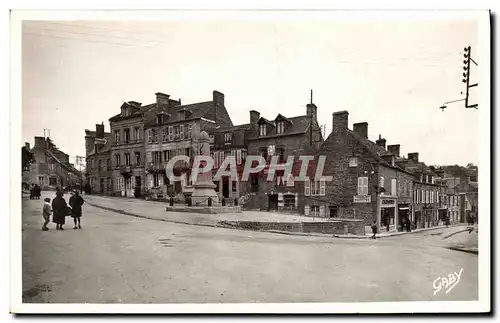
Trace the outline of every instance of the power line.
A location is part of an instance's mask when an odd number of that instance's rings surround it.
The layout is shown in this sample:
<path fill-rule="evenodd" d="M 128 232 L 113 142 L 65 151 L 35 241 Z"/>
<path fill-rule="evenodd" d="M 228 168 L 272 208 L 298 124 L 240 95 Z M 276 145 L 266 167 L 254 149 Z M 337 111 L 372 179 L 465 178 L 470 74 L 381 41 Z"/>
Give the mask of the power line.
<path fill-rule="evenodd" d="M 82 39 L 67 37 L 52 35 L 33 33 L 24 33 L 24 35 L 30 35 L 43 37 L 52 38 L 65 39 L 70 40 L 87 42 L 100 43 L 105 44 L 122 46 L 129 47 L 151 47 L 149 46 L 140 45 L 136 45 L 121 43 L 111 42 Z"/>
<path fill-rule="evenodd" d="M 158 40 L 152 39 L 136 38 L 125 36 L 102 35 L 88 33 L 72 31 L 59 30 L 55 29 L 42 28 L 38 30 L 45 31 L 49 31 L 65 33 L 72 34 L 78 34 L 91 36 L 96 37 L 107 37 L 124 39 L 128 39 L 146 41 L 153 41 L 159 43 L 165 43 Z"/>
<path fill-rule="evenodd" d="M 154 35 L 163 36 L 161 37 L 169 36 L 169 34 L 156 33 L 150 32 L 142 32 L 126 30 L 121 30 L 105 28 L 100 27 L 88 26 L 79 25 L 64 23 L 54 22 L 36 21 L 32 21 L 29 23 L 48 24 L 59 25 L 75 27 L 80 28 L 96 29 L 97 30 L 111 31 L 125 33 L 131 33 L 149 35 Z"/>

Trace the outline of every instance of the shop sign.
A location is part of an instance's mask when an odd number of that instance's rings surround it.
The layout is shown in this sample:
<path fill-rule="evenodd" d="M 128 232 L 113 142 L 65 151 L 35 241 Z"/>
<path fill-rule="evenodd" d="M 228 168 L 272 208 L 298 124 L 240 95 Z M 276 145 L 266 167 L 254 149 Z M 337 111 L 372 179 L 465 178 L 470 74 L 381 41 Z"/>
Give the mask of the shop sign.
<path fill-rule="evenodd" d="M 353 203 L 371 203 L 371 195 L 356 195 L 355 194 Z"/>
<path fill-rule="evenodd" d="M 396 201 L 391 199 L 382 199 L 381 201 L 381 205 L 384 206 L 395 206 L 396 202 L 395 204 Z"/>

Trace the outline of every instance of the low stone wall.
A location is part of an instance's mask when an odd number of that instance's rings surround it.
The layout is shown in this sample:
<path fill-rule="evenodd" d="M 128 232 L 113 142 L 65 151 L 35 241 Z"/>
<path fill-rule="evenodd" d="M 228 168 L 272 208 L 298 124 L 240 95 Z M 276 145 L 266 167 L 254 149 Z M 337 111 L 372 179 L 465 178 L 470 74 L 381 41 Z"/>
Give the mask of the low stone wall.
<path fill-rule="evenodd" d="M 365 230 L 363 221 L 359 220 L 352 220 L 348 221 L 335 221 L 313 222 L 268 222 L 246 221 L 226 221 L 219 223 L 222 225 L 257 231 L 283 231 L 290 232 L 309 233 L 332 234 L 342 234 L 365 235 Z"/>
<path fill-rule="evenodd" d="M 202 207 L 198 207 L 194 206 L 194 207 L 175 206 L 171 207 L 170 205 L 165 207 L 166 212 L 177 212 L 192 213 L 209 214 L 232 213 L 241 213 L 242 211 L 240 206 L 224 206 Z"/>

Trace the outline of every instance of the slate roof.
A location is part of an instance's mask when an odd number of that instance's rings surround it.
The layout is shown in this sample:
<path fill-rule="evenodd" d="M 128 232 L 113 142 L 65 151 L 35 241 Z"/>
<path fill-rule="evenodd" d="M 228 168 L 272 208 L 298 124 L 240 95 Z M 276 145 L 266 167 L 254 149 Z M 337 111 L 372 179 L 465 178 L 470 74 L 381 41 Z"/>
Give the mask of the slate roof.
<path fill-rule="evenodd" d="M 352 130 L 347 129 L 348 134 L 349 134 L 362 145 L 366 148 L 366 149 L 372 156 L 375 160 L 384 165 L 412 175 L 414 174 L 406 168 L 402 168 L 396 164 L 393 166 L 384 159 L 383 156 L 388 156 L 393 155 L 381 146 L 373 142 L 368 139 L 361 136 Z M 395 162 L 402 161 L 408 161 L 407 159 L 400 157 L 395 159 Z"/>
<path fill-rule="evenodd" d="M 299 134 L 304 134 L 308 129 L 310 124 L 310 120 L 307 115 L 302 115 L 304 116 L 299 116 L 287 118 L 281 116 L 290 122 L 286 128 L 284 133 L 278 134 L 276 128 L 274 128 L 268 132 L 266 136 L 258 136 L 258 133 L 253 134 L 250 140 L 255 140 L 269 137 L 278 136 L 283 136 Z M 264 118 L 260 118 L 267 122 L 274 125 L 274 123 Z"/>
<path fill-rule="evenodd" d="M 111 136 L 105 136 L 106 141 L 104 145 L 100 146 L 97 152 L 97 153 L 101 153 L 105 152 L 110 151 L 111 145 Z M 94 145 L 94 147 L 91 152 L 90 152 L 88 156 L 90 156 L 96 154 L 95 147 Z"/>
<path fill-rule="evenodd" d="M 215 130 L 216 133 L 227 132 L 239 130 L 243 129 L 244 130 L 249 130 L 253 127 L 252 126 L 249 122 L 248 124 L 244 124 L 232 126 L 220 127 Z"/>
<path fill-rule="evenodd" d="M 197 119 L 205 116 L 209 112 L 213 109 L 214 105 L 214 101 L 208 101 L 204 102 L 200 102 L 191 104 L 175 106 L 167 112 L 171 114 L 165 123 L 170 123 L 178 121 Z M 177 113 L 183 111 L 189 111 L 190 115 L 185 118 L 181 118 L 179 113 Z M 147 126 L 156 125 L 156 121 L 151 120 L 144 123 Z M 142 111 L 144 112 L 149 109 L 154 107 L 154 108 L 158 107 L 156 103 L 146 106 L 148 107 Z"/>

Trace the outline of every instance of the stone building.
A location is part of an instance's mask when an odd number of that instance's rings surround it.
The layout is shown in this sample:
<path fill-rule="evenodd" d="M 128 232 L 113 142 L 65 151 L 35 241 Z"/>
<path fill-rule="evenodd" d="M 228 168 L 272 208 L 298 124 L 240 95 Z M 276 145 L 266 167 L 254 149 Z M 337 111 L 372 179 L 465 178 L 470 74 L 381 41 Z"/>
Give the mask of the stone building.
<path fill-rule="evenodd" d="M 184 173 L 184 178 L 182 182 L 169 183 L 165 170 L 165 165 L 173 156 L 184 155 L 194 157 L 197 139 L 202 131 L 213 134 L 217 127 L 232 127 L 232 122 L 226 109 L 223 92 L 213 91 L 212 100 L 208 101 L 184 105 L 179 101 L 170 100 L 168 95 L 161 93 L 157 93 L 157 102 L 144 112 L 144 127 L 146 135 L 144 140 L 146 167 L 146 187 L 152 198 L 159 199 L 166 198 L 168 194 L 174 194 L 180 197 L 185 194 L 192 193 L 192 184 L 190 180 L 190 166 L 182 162 L 175 163 L 174 172 L 178 176 Z"/>
<path fill-rule="evenodd" d="M 367 230 L 374 220 L 383 229 L 387 228 L 387 223 L 390 231 L 400 229 L 401 220 L 411 216 L 412 200 L 413 176 L 400 165 L 402 159 L 399 155 L 399 145 L 389 146 L 389 150 L 385 148 L 386 140 L 379 137 L 376 143 L 368 139 L 368 126 L 366 122 L 353 124 L 353 130 L 348 128 L 348 111 L 333 112 L 332 132 L 319 149 L 316 156 L 326 156 L 326 160 L 323 175 L 332 177 L 332 181 L 316 182 L 312 180 L 304 182 L 304 193 L 305 197 L 300 207 L 303 214 L 310 216 L 351 219 L 358 219 L 363 220 Z"/>
<path fill-rule="evenodd" d="M 452 224 L 460 222 L 459 191 L 457 186 L 460 184 L 460 178 L 454 176 L 443 171 L 437 171 L 436 173 L 438 176 L 436 182 L 441 185 L 444 189 L 444 193 L 442 197 L 441 197 L 444 209 L 445 207 L 450 220 Z"/>
<path fill-rule="evenodd" d="M 96 131 L 85 130 L 86 160 L 86 173 L 87 189 L 91 188 L 89 193 L 96 193 L 109 195 L 113 195 L 113 185 L 111 157 L 111 134 L 106 132 L 105 133 L 104 124 L 96 124 Z"/>
<path fill-rule="evenodd" d="M 38 184 L 43 189 L 52 189 L 83 185 L 81 173 L 69 162 L 69 155 L 59 149 L 50 138 L 40 137 L 38 136 L 34 138 L 34 145 L 31 150 L 29 142 L 25 144 L 26 149 L 32 153 L 34 158 L 34 162 L 30 166 L 29 170 L 23 172 L 22 177 L 22 181 L 26 183 Z"/>
<path fill-rule="evenodd" d="M 247 155 L 248 137 L 251 133 L 251 124 L 240 125 L 225 127 L 218 127 L 213 131 L 211 139 L 211 155 L 214 161 L 213 176 L 218 171 L 222 163 L 227 156 L 234 156 L 237 166 L 237 171 L 238 177 L 235 179 L 228 176 L 222 176 L 219 180 L 214 182 L 216 186 L 215 190 L 218 194 L 219 198 L 224 198 L 228 199 L 229 203 L 234 203 L 234 198 L 239 198 L 246 193 L 246 183 L 242 183 L 240 180 Z"/>
<path fill-rule="evenodd" d="M 439 182 L 437 174 L 430 169 L 427 165 L 419 160 L 419 153 L 413 152 L 415 153 L 409 153 L 406 165 L 406 170 L 413 174 L 414 178 L 414 214 L 413 223 L 418 228 L 437 226 L 444 221 L 444 218 L 447 214 L 447 209 L 442 202 L 442 198 L 446 193 L 446 187 Z"/>
<path fill-rule="evenodd" d="M 145 160 L 144 155 L 144 112 L 153 107 L 152 105 L 144 106 L 139 102 L 131 101 L 123 103 L 120 108 L 121 112 L 109 119 L 111 131 L 110 161 L 111 165 L 112 189 L 112 195 L 123 196 L 134 196 L 136 186 L 141 191 L 145 184 L 144 171 Z"/>
<path fill-rule="evenodd" d="M 274 156 L 277 164 L 284 164 L 288 162 L 290 157 L 294 158 L 294 165 L 296 164 L 299 156 L 318 149 L 324 140 L 317 118 L 317 106 L 310 102 L 306 107 L 306 114 L 294 117 L 288 117 L 280 113 L 271 121 L 263 117 L 256 111 L 250 111 L 250 123 L 244 125 L 248 155 L 259 155 L 265 158 L 266 168 L 258 174 L 251 174 L 249 181 L 240 183 L 241 194 L 253 194 L 244 207 L 264 210 L 298 212 L 299 201 L 304 193 L 299 184 L 295 182 L 293 176 L 285 179 L 284 170 L 277 170 L 272 181 L 268 181 L 268 168 Z"/>

